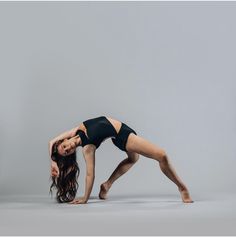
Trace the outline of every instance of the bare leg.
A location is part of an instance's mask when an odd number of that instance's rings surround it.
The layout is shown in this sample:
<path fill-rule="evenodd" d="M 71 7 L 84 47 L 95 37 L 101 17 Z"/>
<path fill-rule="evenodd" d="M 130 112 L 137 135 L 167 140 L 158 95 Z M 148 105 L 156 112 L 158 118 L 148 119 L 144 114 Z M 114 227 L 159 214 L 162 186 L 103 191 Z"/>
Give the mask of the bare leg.
<path fill-rule="evenodd" d="M 160 167 L 163 173 L 178 186 L 178 189 L 181 195 L 183 202 L 187 203 L 191 203 L 193 202 L 191 198 L 188 190 L 187 187 L 181 180 L 176 173 L 173 167 L 170 162 L 169 158 L 166 156 L 163 161 L 159 162 Z"/>
<path fill-rule="evenodd" d="M 132 133 L 132 134 L 129 135 L 126 147 L 127 150 L 131 152 L 135 152 L 149 158 L 151 158 L 158 161 L 161 169 L 164 174 L 177 185 L 179 191 L 181 195 L 183 202 L 187 203 L 191 203 L 193 202 L 191 198 L 188 190 L 187 187 L 180 178 L 175 171 L 173 167 L 170 162 L 169 158 L 164 150 L 158 147 L 147 140 Z"/>
<path fill-rule="evenodd" d="M 107 181 L 102 184 L 101 183 L 99 197 L 101 199 L 105 199 L 107 198 L 107 194 L 110 188 L 114 182 L 116 180 L 125 173 L 136 163 L 139 158 L 139 154 L 132 152 L 127 152 L 128 157 L 121 162 L 120 163 L 113 172 Z"/>

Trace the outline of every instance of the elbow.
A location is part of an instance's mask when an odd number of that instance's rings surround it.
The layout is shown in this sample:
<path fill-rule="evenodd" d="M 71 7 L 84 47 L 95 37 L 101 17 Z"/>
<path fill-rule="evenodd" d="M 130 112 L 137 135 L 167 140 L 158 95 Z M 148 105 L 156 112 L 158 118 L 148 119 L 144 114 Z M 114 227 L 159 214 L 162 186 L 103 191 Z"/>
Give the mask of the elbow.
<path fill-rule="evenodd" d="M 94 178 L 95 177 L 95 173 L 93 172 L 87 172 L 86 175 L 87 177 Z"/>
<path fill-rule="evenodd" d="M 87 166 L 86 172 L 86 176 L 90 177 L 94 177 L 95 175 L 95 167 L 93 166 L 89 166 L 88 168 Z"/>

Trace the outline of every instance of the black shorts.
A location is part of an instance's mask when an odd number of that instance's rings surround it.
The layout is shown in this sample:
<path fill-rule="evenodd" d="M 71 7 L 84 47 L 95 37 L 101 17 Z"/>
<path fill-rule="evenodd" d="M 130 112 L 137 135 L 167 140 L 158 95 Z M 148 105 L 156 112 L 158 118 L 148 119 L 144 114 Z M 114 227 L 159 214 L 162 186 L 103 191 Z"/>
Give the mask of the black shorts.
<path fill-rule="evenodd" d="M 137 136 L 137 133 L 132 129 L 124 123 L 122 123 L 122 125 L 120 129 L 118 134 L 117 134 L 116 138 L 112 138 L 112 142 L 115 143 L 113 144 L 123 151 L 127 151 L 126 149 L 126 145 L 128 138 L 129 134 L 132 133 L 136 134 Z"/>

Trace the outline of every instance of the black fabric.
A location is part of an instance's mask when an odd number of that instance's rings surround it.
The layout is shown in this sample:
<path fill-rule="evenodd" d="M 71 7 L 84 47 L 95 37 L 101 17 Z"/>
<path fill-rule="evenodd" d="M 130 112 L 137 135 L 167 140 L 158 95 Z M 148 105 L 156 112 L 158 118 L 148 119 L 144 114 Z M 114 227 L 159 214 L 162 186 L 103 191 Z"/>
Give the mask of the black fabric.
<path fill-rule="evenodd" d="M 86 128 L 88 137 L 86 136 L 85 132 L 79 129 L 76 134 L 80 136 L 82 144 L 81 143 L 82 147 L 83 147 L 88 144 L 93 144 L 98 148 L 103 141 L 104 140 L 109 137 L 111 137 L 113 142 L 117 147 L 123 151 L 126 151 L 126 144 L 128 137 L 130 133 L 134 133 L 137 134 L 135 131 L 125 124 L 123 122 L 118 135 L 115 129 L 108 119 L 104 116 L 100 116 L 95 118 L 89 119 L 83 122 L 83 123 Z"/>
<path fill-rule="evenodd" d="M 122 125 L 120 129 L 118 134 L 117 134 L 116 138 L 112 138 L 112 140 L 113 144 L 123 151 L 127 151 L 126 149 L 126 145 L 128 137 L 130 133 L 133 133 L 137 135 L 137 133 L 127 125 L 124 123 L 122 123 Z"/>
<path fill-rule="evenodd" d="M 83 122 L 83 123 L 86 128 L 88 137 L 86 135 L 82 130 L 78 130 L 77 133 L 81 138 L 82 143 L 82 147 L 83 147 L 88 144 L 93 144 L 98 148 L 103 141 L 104 140 L 109 137 L 116 137 L 117 135 L 117 133 L 115 129 L 110 122 L 105 116 L 102 116 L 90 119 L 89 119 Z"/>

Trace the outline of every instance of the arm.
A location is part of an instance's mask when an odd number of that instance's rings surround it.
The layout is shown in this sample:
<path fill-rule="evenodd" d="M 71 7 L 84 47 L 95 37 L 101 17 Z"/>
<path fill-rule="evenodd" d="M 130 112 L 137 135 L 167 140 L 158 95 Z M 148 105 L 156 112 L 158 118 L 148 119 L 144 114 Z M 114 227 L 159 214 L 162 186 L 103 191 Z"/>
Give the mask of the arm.
<path fill-rule="evenodd" d="M 54 177 L 59 177 L 59 169 L 56 162 L 53 160 L 52 159 L 51 152 L 52 154 L 52 146 L 53 144 L 49 142 L 49 150 L 51 165 L 51 176 Z"/>
<path fill-rule="evenodd" d="M 69 203 L 74 204 L 83 204 L 87 203 L 88 200 L 90 196 L 94 182 L 95 176 L 95 150 L 86 151 L 86 153 L 83 149 L 83 154 L 86 164 L 86 176 L 85 180 L 86 182 L 85 189 L 85 193 L 83 197 L 78 199 L 75 199 L 71 202 Z"/>
<path fill-rule="evenodd" d="M 91 152 L 87 152 L 84 154 L 84 158 L 86 163 L 86 182 L 84 198 L 86 201 L 87 202 L 90 196 L 94 182 L 95 176 L 95 155 L 94 151 L 89 151 Z"/>

